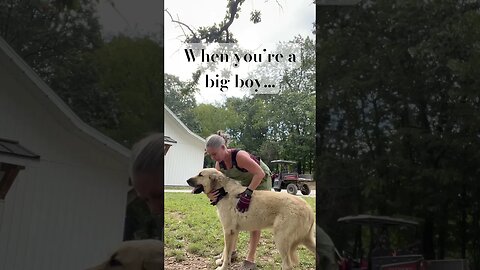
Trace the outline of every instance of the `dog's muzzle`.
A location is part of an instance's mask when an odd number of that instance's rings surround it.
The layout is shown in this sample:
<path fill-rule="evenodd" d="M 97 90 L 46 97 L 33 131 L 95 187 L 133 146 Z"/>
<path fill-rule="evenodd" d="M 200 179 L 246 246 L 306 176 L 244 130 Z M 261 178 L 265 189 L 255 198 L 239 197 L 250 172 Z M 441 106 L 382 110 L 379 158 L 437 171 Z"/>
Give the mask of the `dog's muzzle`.
<path fill-rule="evenodd" d="M 187 180 L 187 184 L 192 187 L 194 187 L 194 189 L 192 191 L 193 194 L 198 194 L 203 192 L 204 190 L 204 189 L 203 185 L 195 185 L 194 180 L 195 179 L 191 178 Z"/>

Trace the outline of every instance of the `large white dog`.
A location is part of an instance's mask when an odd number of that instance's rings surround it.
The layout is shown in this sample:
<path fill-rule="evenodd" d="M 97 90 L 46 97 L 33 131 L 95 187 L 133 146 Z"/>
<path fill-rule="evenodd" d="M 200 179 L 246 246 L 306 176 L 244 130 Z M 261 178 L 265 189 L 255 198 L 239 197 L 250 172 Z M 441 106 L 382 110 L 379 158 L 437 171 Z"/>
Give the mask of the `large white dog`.
<path fill-rule="evenodd" d="M 235 181 L 227 177 L 217 170 L 212 168 L 202 170 L 198 175 L 187 180 L 187 183 L 194 188 L 192 193 L 207 193 L 222 188 L 228 193 L 216 204 L 218 214 L 224 230 L 224 248 L 222 257 L 223 259 L 222 265 L 216 270 L 227 270 L 230 264 L 233 245 L 237 240 L 239 231 L 253 231 L 268 228 L 273 228 L 274 240 L 282 259 L 282 270 L 289 270 L 299 263 L 299 259 L 297 253 L 297 249 L 300 244 L 305 245 L 314 255 L 316 246 L 315 239 L 315 220 L 313 211 L 306 201 L 298 197 L 285 193 L 281 193 L 257 190 L 253 192 L 252 199 L 248 211 L 241 213 L 235 209 L 238 200 L 237 195 L 243 192 L 245 188 Z"/>

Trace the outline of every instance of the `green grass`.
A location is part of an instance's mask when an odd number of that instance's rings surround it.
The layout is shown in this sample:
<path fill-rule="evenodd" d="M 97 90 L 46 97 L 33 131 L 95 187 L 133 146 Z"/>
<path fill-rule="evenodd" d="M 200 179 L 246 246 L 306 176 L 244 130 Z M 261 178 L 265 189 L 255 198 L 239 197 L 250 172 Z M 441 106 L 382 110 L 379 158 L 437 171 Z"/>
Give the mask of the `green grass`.
<path fill-rule="evenodd" d="M 222 228 L 216 212 L 216 208 L 210 205 L 208 199 L 205 195 L 195 195 L 187 193 L 165 193 L 165 257 L 174 257 L 176 261 L 181 261 L 186 259 L 186 254 L 189 253 L 208 259 L 211 263 L 212 268 L 214 268 L 214 263 L 213 256 L 220 254 L 223 249 L 223 237 Z M 260 243 L 257 252 L 257 264 L 260 269 L 266 269 L 270 270 L 279 269 L 281 264 L 281 259 L 275 247 L 271 230 L 263 230 Z M 315 269 L 315 256 L 304 247 L 299 248 L 299 255 L 301 263 L 296 269 Z M 245 258 L 248 247 L 249 236 L 248 232 L 240 232 L 237 249 L 242 260 Z M 315 198 L 305 198 L 310 205 L 315 209 Z"/>

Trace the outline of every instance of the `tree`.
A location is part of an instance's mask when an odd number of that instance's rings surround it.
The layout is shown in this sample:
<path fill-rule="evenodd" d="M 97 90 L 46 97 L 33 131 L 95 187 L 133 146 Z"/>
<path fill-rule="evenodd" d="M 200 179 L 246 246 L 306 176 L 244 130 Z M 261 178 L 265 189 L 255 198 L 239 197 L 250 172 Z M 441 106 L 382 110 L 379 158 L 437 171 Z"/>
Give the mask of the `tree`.
<path fill-rule="evenodd" d="M 95 16 L 95 3 L 84 0 L 73 0 L 71 1 L 0 1 L 0 34 L 33 69 L 79 116 L 84 121 L 96 127 L 104 125 L 110 122 L 115 122 L 117 109 L 113 98 L 100 91 L 98 87 L 98 78 L 93 65 L 93 52 L 103 45 L 100 30 L 100 26 Z"/>
<path fill-rule="evenodd" d="M 116 121 L 107 125 L 98 127 L 103 131 L 118 141 L 130 147 L 136 141 L 145 136 L 145 132 L 160 131 L 163 125 L 163 110 L 161 110 L 163 102 L 163 91 L 164 86 L 162 61 L 163 57 L 163 48 L 148 38 L 131 38 L 123 36 L 117 36 L 95 52 L 95 65 L 99 78 L 99 86 L 102 93 L 114 97 L 117 104 Z"/>
<path fill-rule="evenodd" d="M 201 127 L 196 119 L 194 110 L 197 106 L 194 94 L 195 94 L 197 90 L 195 82 L 185 82 L 181 81 L 178 77 L 169 74 L 165 74 L 165 89 L 164 93 L 165 99 L 165 103 L 180 120 L 188 127 L 193 131 L 197 133 L 201 131 Z"/>
<path fill-rule="evenodd" d="M 237 41 L 229 31 L 229 27 L 233 24 L 234 20 L 239 18 L 242 4 L 246 1 L 244 0 L 227 0 L 226 13 L 225 18 L 219 23 L 214 23 L 214 25 L 205 27 L 199 27 L 198 30 L 193 30 L 192 27 L 174 18 L 167 9 L 165 11 L 169 16 L 172 22 L 177 23 L 181 27 L 185 37 L 185 43 L 235 43 Z M 254 23 L 259 23 L 261 20 L 261 11 L 255 10 L 250 13 L 250 20 Z"/>
<path fill-rule="evenodd" d="M 195 117 L 199 123 L 200 127 L 199 135 L 205 138 L 212 134 L 216 133 L 219 130 L 225 130 L 228 132 L 231 130 L 236 128 L 239 118 L 235 113 L 224 106 L 216 106 L 209 104 L 200 104 L 193 110 Z"/>
<path fill-rule="evenodd" d="M 299 169 L 300 173 L 307 172 L 312 173 L 315 147 L 314 137 L 315 131 L 315 98 L 314 94 L 315 86 L 315 73 L 314 42 L 308 38 L 296 37 L 291 43 L 299 44 L 302 54 L 297 56 L 301 62 L 301 66 L 287 70 L 282 70 L 279 66 L 276 71 L 274 68 L 263 69 L 263 66 L 256 72 L 264 78 L 281 76 L 276 79 L 279 83 L 280 91 L 277 95 L 265 96 L 264 100 L 269 117 L 265 119 L 268 127 L 267 138 L 270 140 L 279 142 L 281 146 L 278 158 L 295 160 L 299 162 Z M 279 43 L 279 47 L 284 46 Z"/>
<path fill-rule="evenodd" d="M 359 213 L 367 211 L 374 214 L 410 214 L 424 220 L 424 255 L 428 258 L 442 258 L 459 254 L 473 258 L 478 243 L 468 236 L 470 232 L 478 233 L 478 222 L 472 220 L 479 215 L 470 196 L 478 196 L 478 184 L 471 181 L 478 176 L 478 170 L 472 169 L 478 161 L 477 152 L 480 146 L 478 139 L 478 90 L 478 79 L 474 66 L 478 64 L 478 50 L 473 48 L 480 38 L 479 25 L 478 4 L 450 1 L 377 1 L 363 1 L 354 7 L 342 9 L 323 9 L 317 32 L 319 46 L 317 80 L 320 91 L 317 95 L 317 127 L 319 147 L 317 169 L 321 174 L 323 192 L 330 189 L 335 189 L 333 201 L 342 201 L 333 214 L 326 208 L 323 213 L 331 218 L 330 229 L 338 215 Z M 333 236 L 343 247 L 348 240 L 339 235 Z M 339 182 L 347 188 L 336 188 Z M 352 172 L 344 172 L 341 168 L 348 168 Z M 351 197 L 347 203 L 342 200 Z"/>

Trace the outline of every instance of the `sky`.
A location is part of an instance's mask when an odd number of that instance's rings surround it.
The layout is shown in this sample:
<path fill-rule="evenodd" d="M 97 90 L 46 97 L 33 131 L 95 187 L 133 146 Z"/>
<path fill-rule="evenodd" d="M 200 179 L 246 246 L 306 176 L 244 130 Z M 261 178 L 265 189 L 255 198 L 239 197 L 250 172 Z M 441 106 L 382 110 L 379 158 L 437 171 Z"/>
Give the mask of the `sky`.
<path fill-rule="evenodd" d="M 160 37 L 163 35 L 163 23 L 164 19 L 163 6 L 164 1 L 158 0 L 138 0 L 134 1 L 130 0 L 100 0 L 97 7 L 97 13 L 102 29 L 102 34 L 107 37 L 121 33 L 128 35 L 139 35 L 147 33 L 151 34 L 155 34 Z"/>
<path fill-rule="evenodd" d="M 147 33 L 152 33 L 160 37 L 164 34 L 163 42 L 165 49 L 165 73 L 177 76 L 182 80 L 189 80 L 196 67 L 191 64 L 186 64 L 181 61 L 185 58 L 185 53 L 181 50 L 183 33 L 176 23 L 171 22 L 170 17 L 162 10 L 167 9 L 177 19 L 193 27 L 206 26 L 221 22 L 225 15 L 227 0 L 196 1 L 192 0 L 139 0 L 135 1 L 127 0 L 100 0 L 98 7 L 99 20 L 105 37 L 121 33 L 129 35 L 135 35 Z M 230 30 L 243 48 L 254 49 L 271 47 L 281 41 L 288 41 L 298 35 L 314 37 L 312 32 L 315 19 L 315 7 L 312 0 L 246 0 L 242 7 L 240 18 L 235 20 L 230 28 Z M 230 96 L 242 96 L 247 92 L 232 88 L 222 94 L 218 89 L 206 88 L 199 82 L 200 91 L 196 95 L 197 103 L 220 103 Z M 262 22 L 254 25 L 249 19 L 251 10 L 260 10 Z"/>
<path fill-rule="evenodd" d="M 239 18 L 234 21 L 230 29 L 242 47 L 249 49 L 257 49 L 265 47 L 271 47 L 281 41 L 289 41 L 298 35 L 314 37 L 312 31 L 315 18 L 315 7 L 312 0 L 274 0 L 264 1 L 246 0 L 242 7 Z M 165 7 L 172 15 L 176 19 L 194 27 L 209 26 L 221 22 L 225 15 L 227 0 L 210 0 L 206 6 L 204 1 L 178 0 L 165 0 Z M 185 57 L 182 47 L 183 33 L 178 24 L 171 22 L 170 17 L 165 14 L 165 72 L 177 76 L 183 80 L 191 80 L 191 75 L 195 70 L 195 65 L 187 65 L 182 61 Z M 201 76 L 199 83 L 200 90 L 196 97 L 198 103 L 221 103 L 228 97 L 232 96 L 239 97 L 245 95 L 248 91 L 231 87 L 224 93 L 214 88 L 206 88 Z M 261 10 L 261 23 L 255 24 L 250 21 L 250 14 L 251 10 Z"/>

